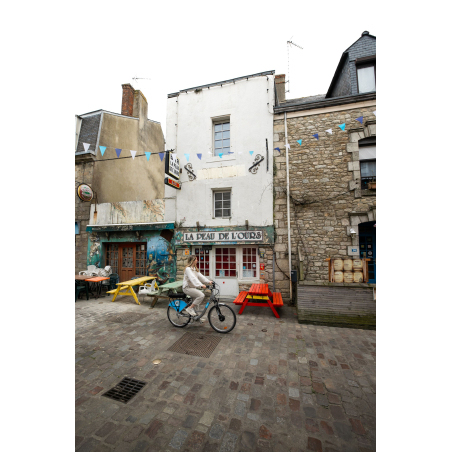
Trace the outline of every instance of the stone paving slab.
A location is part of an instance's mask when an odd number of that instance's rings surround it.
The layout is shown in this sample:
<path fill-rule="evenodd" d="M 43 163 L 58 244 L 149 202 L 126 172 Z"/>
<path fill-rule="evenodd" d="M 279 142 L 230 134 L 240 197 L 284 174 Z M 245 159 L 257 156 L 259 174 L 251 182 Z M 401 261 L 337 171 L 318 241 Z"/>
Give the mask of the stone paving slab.
<path fill-rule="evenodd" d="M 172 344 L 187 332 L 215 334 L 208 322 L 191 324 L 182 330 L 172 326 L 166 318 L 167 303 L 160 303 L 152 310 L 146 302 L 140 306 L 123 297 L 113 303 L 107 298 L 96 300 L 80 300 L 75 304 L 76 318 L 75 382 L 76 404 L 76 451 L 186 451 L 217 452 L 260 451 L 289 452 L 312 451 L 316 452 L 375 451 L 376 331 L 298 324 L 295 309 L 289 307 L 279 308 L 280 319 L 275 318 L 269 308 L 249 307 L 237 320 L 237 326 L 231 333 L 224 335 L 209 359 L 166 351 Z M 127 405 L 101 396 L 126 376 L 145 381 L 146 385 Z M 148 314 L 131 324 L 107 322 L 109 316 L 126 313 Z M 160 359 L 162 364 L 154 365 L 153 359 Z M 230 303 L 236 314 L 240 308 Z"/>

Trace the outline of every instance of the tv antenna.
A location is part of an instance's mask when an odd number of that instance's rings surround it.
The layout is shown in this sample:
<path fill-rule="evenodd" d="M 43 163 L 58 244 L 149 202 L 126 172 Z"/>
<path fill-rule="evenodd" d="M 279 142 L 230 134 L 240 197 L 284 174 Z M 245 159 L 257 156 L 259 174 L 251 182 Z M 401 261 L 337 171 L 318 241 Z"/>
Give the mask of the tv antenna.
<path fill-rule="evenodd" d="M 131 80 L 134 80 L 138 85 L 138 80 L 152 80 L 149 78 L 140 78 L 136 76 L 131 78 L 133 79 Z"/>
<path fill-rule="evenodd" d="M 287 83 L 288 90 L 284 92 L 289 93 L 290 91 L 290 84 L 289 73 L 290 65 L 289 54 L 290 46 L 293 46 L 303 49 L 302 47 L 295 43 L 291 40 L 287 41 L 287 46 L 288 64 L 287 79 L 286 83 Z M 293 37 L 289 38 L 292 39 L 292 38 Z"/>

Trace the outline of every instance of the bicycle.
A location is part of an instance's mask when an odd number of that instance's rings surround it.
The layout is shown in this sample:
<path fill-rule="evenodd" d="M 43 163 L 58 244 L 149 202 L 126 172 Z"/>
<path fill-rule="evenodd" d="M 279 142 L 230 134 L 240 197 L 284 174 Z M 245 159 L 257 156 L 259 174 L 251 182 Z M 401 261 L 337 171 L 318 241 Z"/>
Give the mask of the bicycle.
<path fill-rule="evenodd" d="M 213 281 L 211 291 L 210 297 L 205 306 L 202 310 L 198 311 L 196 316 L 192 316 L 184 310 L 191 303 L 187 303 L 188 296 L 184 293 L 168 294 L 169 298 L 175 298 L 169 304 L 167 312 L 168 319 L 173 326 L 180 328 L 187 326 L 191 321 L 193 322 L 200 319 L 205 313 L 210 303 L 214 304 L 208 312 L 208 319 L 211 326 L 214 330 L 220 333 L 228 333 L 233 330 L 236 324 L 236 316 L 232 308 L 223 303 L 219 303 L 219 285 Z M 196 310 L 195 306 L 192 307 Z"/>

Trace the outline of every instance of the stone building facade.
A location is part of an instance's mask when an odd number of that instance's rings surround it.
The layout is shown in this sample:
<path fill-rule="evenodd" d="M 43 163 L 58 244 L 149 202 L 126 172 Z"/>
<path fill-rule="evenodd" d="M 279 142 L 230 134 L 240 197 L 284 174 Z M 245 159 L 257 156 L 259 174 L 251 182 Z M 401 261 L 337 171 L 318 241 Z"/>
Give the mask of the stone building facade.
<path fill-rule="evenodd" d="M 369 253 L 374 279 L 375 268 L 376 175 L 373 179 L 363 176 L 369 165 L 374 169 L 376 160 L 376 92 L 372 91 L 338 97 L 319 95 L 301 99 L 281 100 L 275 108 L 274 123 L 274 147 L 281 149 L 274 157 L 274 214 L 276 262 L 281 269 L 275 268 L 276 277 L 281 280 L 283 299 L 288 300 L 290 292 L 288 242 L 288 207 L 286 152 L 288 152 L 289 170 L 289 203 L 292 270 L 296 268 L 298 284 L 292 284 L 293 298 L 297 298 L 299 321 L 340 324 L 347 323 L 363 326 L 372 326 L 375 322 L 374 281 L 369 279 L 369 283 L 329 283 L 328 258 L 362 257 L 368 245 L 362 241 L 364 236 L 369 236 Z M 366 31 L 361 38 L 367 42 L 369 35 Z M 366 56 L 355 52 L 354 59 Z M 365 155 L 370 156 L 365 162 L 367 166 L 363 165 Z M 328 92 L 335 92 L 333 87 Z"/>

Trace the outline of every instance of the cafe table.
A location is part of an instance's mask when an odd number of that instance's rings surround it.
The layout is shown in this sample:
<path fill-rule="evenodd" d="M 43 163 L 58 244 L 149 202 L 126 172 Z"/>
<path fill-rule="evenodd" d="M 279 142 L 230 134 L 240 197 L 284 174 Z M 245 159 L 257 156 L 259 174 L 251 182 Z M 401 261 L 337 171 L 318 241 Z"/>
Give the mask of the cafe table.
<path fill-rule="evenodd" d="M 272 293 L 268 287 L 268 284 L 253 284 L 248 291 L 240 292 L 239 296 L 234 300 L 234 304 L 242 305 L 238 313 L 240 315 L 242 314 L 246 306 L 270 307 L 276 318 L 281 318 L 274 308 L 283 306 L 283 302 L 281 293 L 277 292 Z"/>
<path fill-rule="evenodd" d="M 140 305 L 140 303 L 133 289 L 133 286 L 138 286 L 143 285 L 149 281 L 157 278 L 148 276 L 147 277 L 143 277 L 123 282 L 117 283 L 117 288 L 113 290 L 108 291 L 107 294 L 114 294 L 112 300 L 113 303 L 118 295 L 132 296 L 135 300 L 136 303 Z"/>
<path fill-rule="evenodd" d="M 95 299 L 99 298 L 101 296 L 102 286 L 102 281 L 105 281 L 111 279 L 108 277 L 90 277 L 84 280 L 87 282 L 95 284 L 94 285 L 94 289 L 93 293 L 95 297 Z"/>

